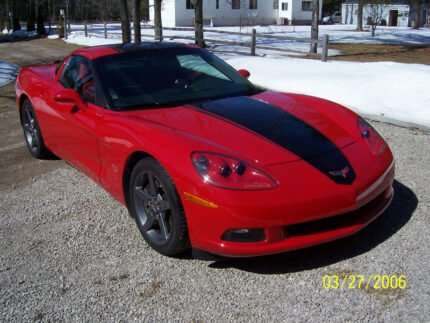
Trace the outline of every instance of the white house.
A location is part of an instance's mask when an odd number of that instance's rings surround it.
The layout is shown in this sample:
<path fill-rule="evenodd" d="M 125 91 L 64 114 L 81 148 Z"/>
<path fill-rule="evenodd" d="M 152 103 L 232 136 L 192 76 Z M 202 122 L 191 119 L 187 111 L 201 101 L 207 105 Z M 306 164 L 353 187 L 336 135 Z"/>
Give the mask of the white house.
<path fill-rule="evenodd" d="M 412 8 L 407 4 L 399 2 L 400 3 L 395 3 L 377 4 L 381 11 L 382 24 L 389 26 L 406 27 L 410 26 L 412 20 L 413 22 L 415 12 L 413 6 Z M 358 1 L 350 1 L 347 3 L 342 3 L 342 23 L 353 24 L 357 24 L 357 19 Z M 429 9 L 422 5 L 422 15 L 421 13 L 422 20 L 421 24 L 430 24 Z M 363 6 L 363 24 L 367 24 L 371 14 L 370 5 L 368 4 Z"/>
<path fill-rule="evenodd" d="M 205 24 L 214 26 L 243 25 L 292 24 L 310 24 L 312 17 L 313 0 L 203 0 L 203 12 Z M 194 20 L 194 9 L 193 0 L 162 0 L 162 18 L 163 26 L 169 27 L 182 26 L 193 26 Z M 150 9 L 150 19 L 153 20 L 154 15 L 153 6 Z M 323 0 L 320 0 L 320 19 L 322 4 Z M 154 1 L 150 0 L 150 6 Z"/>

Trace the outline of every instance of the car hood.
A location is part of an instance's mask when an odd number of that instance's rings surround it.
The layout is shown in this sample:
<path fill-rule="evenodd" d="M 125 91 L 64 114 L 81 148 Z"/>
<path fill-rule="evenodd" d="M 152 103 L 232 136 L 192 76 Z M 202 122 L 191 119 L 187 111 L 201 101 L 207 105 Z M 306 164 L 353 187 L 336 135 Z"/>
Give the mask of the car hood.
<path fill-rule="evenodd" d="M 335 154 L 334 158 L 341 158 L 340 150 L 354 142 L 354 138 L 340 125 L 334 121 L 321 110 L 301 103 L 299 99 L 285 94 L 267 91 L 251 97 L 242 96 L 204 102 L 179 107 L 132 111 L 126 113 L 131 117 L 141 118 L 172 128 L 181 133 L 196 138 L 195 150 L 208 149 L 200 145 L 203 142 L 220 149 L 224 153 L 229 153 L 234 156 L 245 158 L 264 165 L 269 165 L 295 161 L 303 159 L 308 161 L 318 159 L 319 156 Z"/>

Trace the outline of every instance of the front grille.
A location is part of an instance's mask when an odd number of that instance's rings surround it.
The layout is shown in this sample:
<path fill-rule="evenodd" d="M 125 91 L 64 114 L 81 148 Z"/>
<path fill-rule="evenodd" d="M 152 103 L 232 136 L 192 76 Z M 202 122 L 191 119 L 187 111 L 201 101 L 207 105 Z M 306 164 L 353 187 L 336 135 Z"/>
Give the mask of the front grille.
<path fill-rule="evenodd" d="M 391 188 L 390 187 L 364 206 L 356 210 L 322 219 L 313 221 L 290 225 L 284 227 L 284 234 L 287 239 L 293 237 L 304 236 L 338 230 L 343 228 L 366 223 L 375 215 L 375 209 L 382 208 L 383 203 L 387 198 L 387 194 Z"/>

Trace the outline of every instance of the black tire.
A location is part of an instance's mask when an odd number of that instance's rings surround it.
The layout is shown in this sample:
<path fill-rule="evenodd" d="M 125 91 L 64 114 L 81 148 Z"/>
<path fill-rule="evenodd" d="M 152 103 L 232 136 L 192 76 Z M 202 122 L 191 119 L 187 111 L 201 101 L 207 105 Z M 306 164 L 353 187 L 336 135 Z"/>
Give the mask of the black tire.
<path fill-rule="evenodd" d="M 188 249 L 190 245 L 186 220 L 183 207 L 175 186 L 165 169 L 153 158 L 147 157 L 139 161 L 132 170 L 129 189 L 129 199 L 130 203 L 129 208 L 131 214 L 134 218 L 139 229 L 143 237 L 150 247 L 162 254 L 168 256 L 173 256 L 183 252 Z"/>
<path fill-rule="evenodd" d="M 44 159 L 50 156 L 50 152 L 46 147 L 44 143 L 42 135 L 36 115 L 33 107 L 30 101 L 27 98 L 23 103 L 21 109 L 21 122 L 27 147 L 29 151 L 35 158 L 40 159 Z"/>

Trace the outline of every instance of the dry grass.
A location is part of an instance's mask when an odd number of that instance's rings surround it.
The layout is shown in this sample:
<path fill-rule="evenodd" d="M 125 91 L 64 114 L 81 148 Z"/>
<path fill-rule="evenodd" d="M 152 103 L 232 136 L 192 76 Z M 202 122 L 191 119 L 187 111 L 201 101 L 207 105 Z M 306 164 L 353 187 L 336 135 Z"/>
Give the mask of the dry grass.
<path fill-rule="evenodd" d="M 82 47 L 77 45 L 68 44 L 59 39 L 40 38 L 32 40 L 12 42 L 0 43 L 0 59 L 22 66 L 37 64 L 47 63 L 64 58 L 69 53 L 75 49 Z"/>
<path fill-rule="evenodd" d="M 407 45 L 382 45 L 360 44 L 330 44 L 328 48 L 337 50 L 342 53 L 339 55 L 329 57 L 329 60 L 347 61 L 368 62 L 391 61 L 401 63 L 423 64 L 430 65 L 430 45 L 417 46 Z M 320 59 L 320 55 L 314 56 L 309 55 L 305 58 L 316 59 Z"/>

